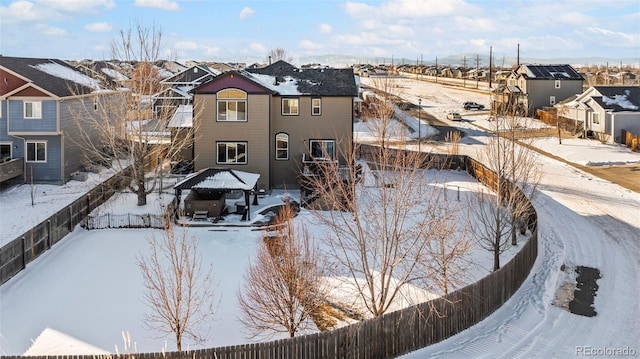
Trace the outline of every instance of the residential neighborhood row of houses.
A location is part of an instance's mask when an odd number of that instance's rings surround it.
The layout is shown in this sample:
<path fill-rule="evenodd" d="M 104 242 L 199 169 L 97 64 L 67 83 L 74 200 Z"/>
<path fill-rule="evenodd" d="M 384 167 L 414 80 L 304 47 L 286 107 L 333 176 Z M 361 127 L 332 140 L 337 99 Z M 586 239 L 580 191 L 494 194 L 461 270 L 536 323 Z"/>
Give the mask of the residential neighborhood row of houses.
<path fill-rule="evenodd" d="M 345 154 L 353 148 L 353 124 L 357 120 L 360 101 L 358 68 L 332 68 L 320 65 L 297 67 L 281 60 L 268 65 L 192 63 L 185 65 L 170 61 L 145 65 L 157 72 L 158 84 L 144 90 L 136 88 L 136 73 L 142 64 L 112 61 L 92 61 L 70 62 L 59 60 L 0 56 L 0 181 L 64 183 L 88 165 L 82 146 L 76 141 L 78 112 L 90 124 L 101 104 L 125 92 L 149 104 L 149 120 L 158 120 L 170 135 L 166 144 L 182 136 L 192 136 L 191 145 L 184 148 L 170 160 L 190 162 L 195 171 L 221 167 L 260 174 L 256 186 L 261 189 L 298 187 L 306 166 L 315 161 L 329 161 L 346 166 Z M 585 78 L 568 64 L 555 65 L 519 65 L 492 88 L 496 102 L 492 108 L 521 109 L 522 114 L 535 114 L 535 110 L 553 106 L 563 106 L 562 115 L 582 122 L 585 130 L 610 133 L 612 142 L 620 142 L 620 129 L 640 134 L 640 92 L 638 86 L 598 86 L 585 88 Z"/>
<path fill-rule="evenodd" d="M 383 72 L 388 73 L 408 73 L 428 76 L 459 79 L 466 79 L 476 81 L 492 82 L 499 84 L 506 84 L 508 76 L 520 65 L 505 68 L 501 67 L 489 69 L 488 67 L 473 67 L 442 65 L 436 66 L 431 66 L 423 64 L 382 65 L 376 66 L 368 64 L 356 65 L 356 72 L 365 76 L 372 74 Z M 574 66 L 575 71 L 583 77 L 586 86 L 591 86 L 604 85 L 608 86 L 619 85 L 636 85 L 640 84 L 639 78 L 640 70 L 629 67 L 617 66 Z"/>

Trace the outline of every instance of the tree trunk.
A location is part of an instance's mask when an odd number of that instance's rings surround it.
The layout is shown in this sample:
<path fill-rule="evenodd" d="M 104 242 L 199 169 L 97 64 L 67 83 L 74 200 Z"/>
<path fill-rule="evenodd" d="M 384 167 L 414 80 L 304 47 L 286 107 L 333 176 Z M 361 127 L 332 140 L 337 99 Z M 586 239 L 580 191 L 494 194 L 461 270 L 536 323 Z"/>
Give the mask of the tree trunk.
<path fill-rule="evenodd" d="M 500 267 L 500 235 L 498 234 L 497 233 L 494 245 L 494 264 L 493 271 L 497 271 Z"/>
<path fill-rule="evenodd" d="M 511 243 L 513 246 L 517 245 L 517 239 L 516 230 L 517 222 L 517 218 L 512 211 L 511 216 Z"/>

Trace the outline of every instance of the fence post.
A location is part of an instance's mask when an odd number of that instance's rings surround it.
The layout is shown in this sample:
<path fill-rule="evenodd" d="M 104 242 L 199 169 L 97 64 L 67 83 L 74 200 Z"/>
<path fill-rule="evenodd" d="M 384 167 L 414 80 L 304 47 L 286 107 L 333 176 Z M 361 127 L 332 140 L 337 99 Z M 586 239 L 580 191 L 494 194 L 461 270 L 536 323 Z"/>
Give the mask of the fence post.
<path fill-rule="evenodd" d="M 24 235 L 22 238 L 21 249 L 22 247 L 22 269 L 25 269 L 26 267 L 26 258 L 25 254 L 26 250 L 26 245 L 25 240 L 26 242 L 26 238 Z"/>
<path fill-rule="evenodd" d="M 51 243 L 52 229 L 51 220 L 47 220 L 47 228 L 48 226 L 47 235 L 46 248 L 49 249 L 51 248 Z"/>

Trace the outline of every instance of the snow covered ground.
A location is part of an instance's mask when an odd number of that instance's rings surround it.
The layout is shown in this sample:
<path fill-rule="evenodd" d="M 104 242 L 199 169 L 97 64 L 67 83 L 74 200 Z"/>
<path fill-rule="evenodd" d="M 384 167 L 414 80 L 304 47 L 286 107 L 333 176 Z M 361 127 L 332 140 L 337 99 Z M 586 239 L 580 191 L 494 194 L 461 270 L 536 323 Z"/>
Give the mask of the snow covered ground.
<path fill-rule="evenodd" d="M 539 259 L 521 289 L 498 311 L 481 323 L 445 341 L 408 355 L 408 358 L 440 357 L 453 358 L 535 357 L 546 358 L 572 357 L 590 350 L 630 349 L 640 356 L 640 306 L 637 300 L 640 292 L 640 195 L 583 172 L 569 165 L 539 155 L 545 172 L 535 205 L 539 216 Z M 135 254 L 145 251 L 147 237 L 156 230 L 112 230 L 90 231 L 78 229 L 0 288 L 0 354 L 23 354 L 43 331 L 58 336 L 71 337 L 105 351 L 115 352 L 115 346 L 123 348 L 122 331 L 129 332 L 135 345 L 133 350 L 154 351 L 173 347 L 172 342 L 150 337 L 141 326 L 141 316 L 146 308 L 140 300 L 140 275 L 134 259 Z M 221 300 L 207 346 L 239 344 L 248 341 L 237 323 L 236 295 L 242 273 L 254 252 L 259 233 L 246 228 L 221 229 L 209 228 L 190 228 L 207 259 L 213 263 Z M 38 186 L 37 206 L 30 207 L 30 186 L 20 186 L 0 194 L 2 237 L 13 232 L 22 233 L 59 204 L 82 192 L 79 187 L 61 187 L 63 194 L 54 194 L 54 189 Z M 569 269 L 581 265 L 598 268 L 602 275 L 595 300 L 596 317 L 578 316 L 551 304 L 558 289 L 571 275 L 560 270 L 563 264 Z M 403 81 L 408 101 L 422 98 L 424 110 L 446 122 L 445 113 L 451 110 L 460 110 L 463 101 L 473 101 L 488 104 L 488 95 L 414 81 Z M 640 155 L 616 146 L 605 146 L 586 140 L 567 141 L 567 146 L 556 146 L 553 139 L 535 141 L 544 150 L 576 163 L 640 163 Z M 487 140 L 487 134 L 474 125 L 491 125 L 482 113 L 461 111 L 466 121 L 453 124 L 468 132 L 459 149 L 473 157 Z M 116 197 L 106 206 L 118 211 L 131 211 Z M 52 349 L 45 344 L 43 348 L 33 348 L 32 354 Z M 451 178 L 458 183 L 465 182 L 463 178 Z M 447 146 L 431 145 L 440 151 Z"/>

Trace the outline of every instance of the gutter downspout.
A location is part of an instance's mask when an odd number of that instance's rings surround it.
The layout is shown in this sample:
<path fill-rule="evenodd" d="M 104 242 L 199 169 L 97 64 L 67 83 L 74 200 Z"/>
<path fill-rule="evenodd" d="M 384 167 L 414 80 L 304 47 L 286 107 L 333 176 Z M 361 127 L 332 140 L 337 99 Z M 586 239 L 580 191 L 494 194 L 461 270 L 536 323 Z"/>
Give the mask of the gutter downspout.
<path fill-rule="evenodd" d="M 608 113 L 611 115 L 611 135 L 612 143 L 616 143 L 615 138 L 616 140 L 615 133 L 615 114 L 612 112 Z"/>

